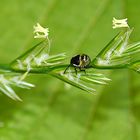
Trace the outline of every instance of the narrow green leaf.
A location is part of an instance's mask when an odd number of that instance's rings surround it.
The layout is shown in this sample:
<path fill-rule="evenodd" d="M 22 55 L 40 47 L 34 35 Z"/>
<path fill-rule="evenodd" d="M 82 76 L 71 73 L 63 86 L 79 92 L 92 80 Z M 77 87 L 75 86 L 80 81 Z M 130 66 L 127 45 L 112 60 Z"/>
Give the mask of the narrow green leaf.
<path fill-rule="evenodd" d="M 128 45 L 127 49 L 125 50 L 123 55 L 130 55 L 131 56 L 136 54 L 140 52 L 140 42 L 135 42 L 133 43 Z"/>
<path fill-rule="evenodd" d="M 134 62 L 129 65 L 128 67 L 133 70 L 139 73 L 140 73 L 140 60 L 135 62 Z"/>
<path fill-rule="evenodd" d="M 15 100 L 17 100 L 21 101 L 21 100 L 17 95 L 13 89 L 14 86 L 17 87 L 31 89 L 29 88 L 34 87 L 34 85 L 26 82 L 21 79 L 22 77 L 22 75 L 20 75 L 14 74 L 16 75 L 9 73 L 3 73 L 5 74 L 0 74 L 0 91 L 2 92 L 9 97 Z"/>
<path fill-rule="evenodd" d="M 125 59 L 123 60 L 123 54 L 127 48 L 130 35 L 133 29 L 128 29 L 126 30 L 122 32 L 121 32 L 114 37 L 104 49 L 103 47 L 103 50 L 97 55 L 95 59 L 93 59 L 92 64 L 93 66 L 108 68 L 118 67 L 123 65 L 123 66 L 131 61 L 129 59 Z M 112 60 L 115 59 L 115 61 Z M 122 61 L 119 60 L 122 59 Z"/>
<path fill-rule="evenodd" d="M 58 78 L 59 79 L 69 84 L 85 91 L 90 92 L 88 93 L 92 93 L 97 90 L 94 89 L 96 88 L 95 85 L 102 85 L 107 84 L 108 80 L 109 81 L 111 80 L 107 78 L 102 74 L 96 73 L 94 69 L 86 70 L 86 73 L 82 72 L 78 72 L 77 75 L 74 70 L 69 69 L 67 73 L 63 74 L 64 70 L 63 71 L 55 72 L 51 72 L 51 75 Z"/>
<path fill-rule="evenodd" d="M 55 66 L 61 63 L 62 63 L 62 62 L 65 58 L 65 54 L 63 53 L 55 55 L 51 55 L 49 54 L 50 48 L 48 41 L 48 40 L 44 39 L 46 40 L 44 40 L 36 45 L 32 48 L 27 51 L 22 55 L 20 56 L 11 63 L 11 67 L 15 70 L 17 70 L 30 71 L 30 70 L 34 71 L 34 69 L 40 68 L 45 66 L 45 67 L 49 69 L 49 66 Z"/>

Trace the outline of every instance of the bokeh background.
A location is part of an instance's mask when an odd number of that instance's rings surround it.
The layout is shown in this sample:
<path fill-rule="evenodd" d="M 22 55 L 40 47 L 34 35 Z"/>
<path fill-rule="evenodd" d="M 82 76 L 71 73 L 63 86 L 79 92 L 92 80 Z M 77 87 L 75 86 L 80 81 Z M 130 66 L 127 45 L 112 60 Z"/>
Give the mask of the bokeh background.
<path fill-rule="evenodd" d="M 126 140 L 140 140 L 140 75 L 134 72 L 126 70 L 114 70 L 109 72 L 108 77 L 112 79 L 112 82 L 106 86 L 101 86 L 95 95 L 91 95 L 72 86 L 69 90 L 64 87 L 64 83 L 61 81 L 48 75 L 31 75 L 27 80 L 37 86 L 30 90 L 16 88 L 16 91 L 23 100 L 23 102 L 17 102 L 10 99 L 6 96 L 2 94 L 0 96 L 0 140 Z M 112 17 L 123 18 L 127 17 L 131 27 L 135 27 L 131 37 L 131 41 L 136 41 L 140 40 L 140 1 L 138 0 L 27 0 L 0 0 L 0 63 L 9 63 L 18 56 L 31 47 L 32 42 L 34 42 L 33 35 L 33 25 L 38 22 L 50 29 L 50 37 L 52 41 L 51 47 L 51 53 L 57 54 L 65 51 L 70 59 L 75 54 L 83 52 L 94 58 L 99 52 L 112 38 L 118 31 L 112 29 Z M 69 59 L 67 61 L 69 64 Z"/>

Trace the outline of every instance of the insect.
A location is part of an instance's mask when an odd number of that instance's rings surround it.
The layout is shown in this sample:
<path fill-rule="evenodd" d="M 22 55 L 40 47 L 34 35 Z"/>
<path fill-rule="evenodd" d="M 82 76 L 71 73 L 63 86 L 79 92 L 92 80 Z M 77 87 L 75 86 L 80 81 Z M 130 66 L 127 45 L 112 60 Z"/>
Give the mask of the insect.
<path fill-rule="evenodd" d="M 77 73 L 77 67 L 80 71 L 84 71 L 85 73 L 85 69 L 90 67 L 91 60 L 89 56 L 85 54 L 80 54 L 82 55 L 79 54 L 71 58 L 70 63 L 70 65 L 68 65 L 64 72 L 64 75 L 70 66 L 74 67 L 75 71 L 76 75 Z"/>

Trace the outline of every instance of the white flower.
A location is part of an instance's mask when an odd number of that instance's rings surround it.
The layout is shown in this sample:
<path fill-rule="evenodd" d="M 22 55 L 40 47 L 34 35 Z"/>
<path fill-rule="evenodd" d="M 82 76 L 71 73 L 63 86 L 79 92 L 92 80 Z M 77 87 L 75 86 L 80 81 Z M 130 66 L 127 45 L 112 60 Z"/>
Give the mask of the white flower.
<path fill-rule="evenodd" d="M 112 23 L 112 27 L 113 29 L 117 28 L 121 28 L 124 27 L 129 28 L 129 26 L 127 22 L 127 18 L 123 19 L 119 19 L 113 18 Z"/>
<path fill-rule="evenodd" d="M 38 22 L 34 27 L 34 34 L 35 32 L 34 38 L 48 38 L 49 33 L 49 29 L 47 28 L 42 27 Z"/>

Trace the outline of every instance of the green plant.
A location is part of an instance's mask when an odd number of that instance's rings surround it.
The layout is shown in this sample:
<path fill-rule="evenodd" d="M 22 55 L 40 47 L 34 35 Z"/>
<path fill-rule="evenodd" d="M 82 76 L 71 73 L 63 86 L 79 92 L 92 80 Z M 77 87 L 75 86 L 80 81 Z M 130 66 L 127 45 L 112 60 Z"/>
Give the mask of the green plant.
<path fill-rule="evenodd" d="M 40 42 L 32 48 L 17 58 L 8 65 L 0 65 L 0 90 L 5 94 L 11 98 L 15 100 L 21 100 L 16 94 L 12 87 L 13 86 L 17 86 L 23 88 L 28 88 L 34 87 L 34 85 L 23 81 L 28 74 L 34 73 L 39 74 L 37 73 L 47 74 L 51 75 L 71 85 L 90 93 L 94 93 L 96 86 L 94 89 L 93 85 L 103 85 L 109 83 L 110 79 L 106 77 L 101 73 L 97 73 L 97 69 L 121 69 L 126 68 L 131 69 L 137 72 L 140 72 L 140 59 L 138 55 L 140 51 L 140 42 L 129 43 L 130 34 L 132 33 L 133 29 L 129 28 L 126 23 L 126 19 L 124 20 L 119 20 L 113 19 L 113 27 L 116 28 L 122 27 L 126 27 L 111 40 L 101 51 L 91 62 L 91 67 L 86 69 L 86 73 L 80 72 L 79 71 L 77 75 L 72 67 L 69 68 L 66 74 L 63 73 L 68 64 L 64 66 L 63 62 L 66 57 L 65 53 L 62 53 L 54 55 L 50 55 L 50 42 L 48 36 L 48 28 L 42 28 L 39 23 L 35 28 L 34 34 L 35 32 L 35 38 L 41 38 Z"/>

